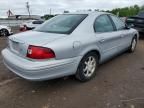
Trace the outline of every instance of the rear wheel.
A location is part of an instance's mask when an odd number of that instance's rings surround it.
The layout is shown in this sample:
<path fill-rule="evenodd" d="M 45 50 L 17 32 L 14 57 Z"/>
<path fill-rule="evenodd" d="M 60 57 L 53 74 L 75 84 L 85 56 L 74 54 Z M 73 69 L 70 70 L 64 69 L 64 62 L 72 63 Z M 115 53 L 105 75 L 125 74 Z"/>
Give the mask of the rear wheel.
<path fill-rule="evenodd" d="M 89 53 L 85 56 L 84 56 L 80 63 L 76 73 L 76 78 L 79 80 L 84 82 L 89 80 L 93 78 L 96 74 L 96 71 L 98 63 L 98 58 L 96 54 L 94 53 Z"/>
<path fill-rule="evenodd" d="M 7 29 L 1 29 L 0 32 L 0 36 L 9 36 L 9 33 Z"/>
<path fill-rule="evenodd" d="M 129 51 L 131 53 L 135 51 L 137 44 L 137 40 L 135 36 L 132 40 L 131 45 Z"/>

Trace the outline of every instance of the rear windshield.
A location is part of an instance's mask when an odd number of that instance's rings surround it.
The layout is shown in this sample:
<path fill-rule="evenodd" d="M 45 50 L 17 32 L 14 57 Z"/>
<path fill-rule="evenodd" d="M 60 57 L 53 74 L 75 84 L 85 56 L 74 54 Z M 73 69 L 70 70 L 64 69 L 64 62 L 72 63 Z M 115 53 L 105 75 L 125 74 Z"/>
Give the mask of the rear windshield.
<path fill-rule="evenodd" d="M 72 32 L 86 17 L 88 15 L 84 14 L 66 14 L 64 15 L 59 15 L 45 22 L 45 23 L 34 29 L 36 31 L 42 32 L 57 33 L 68 34 Z"/>

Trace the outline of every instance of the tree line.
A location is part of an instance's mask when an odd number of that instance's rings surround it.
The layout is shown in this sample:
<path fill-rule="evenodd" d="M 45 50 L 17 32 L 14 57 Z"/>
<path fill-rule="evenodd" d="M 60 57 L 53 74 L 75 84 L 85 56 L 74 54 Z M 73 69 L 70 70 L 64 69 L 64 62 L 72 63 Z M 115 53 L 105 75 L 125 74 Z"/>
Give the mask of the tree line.
<path fill-rule="evenodd" d="M 116 8 L 112 10 L 107 10 L 107 11 L 96 9 L 94 10 L 96 11 L 100 11 L 112 13 L 119 16 L 120 17 L 124 17 L 133 16 L 137 15 L 140 11 L 144 11 L 144 5 L 142 6 L 135 5 L 133 6 L 121 8 Z M 44 15 L 42 18 L 46 19 L 46 20 L 51 18 L 55 16 L 56 15 L 52 15 L 46 14 L 48 15 Z M 69 13 L 69 11 L 64 11 L 64 13 Z M 88 11 L 92 11 L 90 8 Z"/>
<path fill-rule="evenodd" d="M 109 10 L 105 12 L 109 12 L 119 16 L 122 17 L 134 16 L 138 14 L 140 11 L 144 11 L 144 5 L 142 6 L 135 5 L 133 6 L 121 8 L 117 8 L 110 11 Z"/>

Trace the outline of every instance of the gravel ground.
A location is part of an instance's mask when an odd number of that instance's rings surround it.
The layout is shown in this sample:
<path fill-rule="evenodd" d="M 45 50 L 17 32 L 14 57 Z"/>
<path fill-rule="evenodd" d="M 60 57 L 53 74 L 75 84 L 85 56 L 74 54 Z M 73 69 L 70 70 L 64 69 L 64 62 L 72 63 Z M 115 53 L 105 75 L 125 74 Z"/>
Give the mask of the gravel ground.
<path fill-rule="evenodd" d="M 48 81 L 40 82 L 31 82 L 18 77 L 11 72 L 7 69 L 5 67 L 2 62 L 2 58 L 0 54 L 0 108 L 144 108 L 144 39 L 140 39 L 136 50 L 133 54 L 125 53 L 111 60 L 100 66 L 97 72 L 97 76 L 92 80 L 86 83 L 81 83 L 74 79 L 74 77 L 62 78 Z M 0 38 L 0 52 L 6 45 L 6 38 Z"/>

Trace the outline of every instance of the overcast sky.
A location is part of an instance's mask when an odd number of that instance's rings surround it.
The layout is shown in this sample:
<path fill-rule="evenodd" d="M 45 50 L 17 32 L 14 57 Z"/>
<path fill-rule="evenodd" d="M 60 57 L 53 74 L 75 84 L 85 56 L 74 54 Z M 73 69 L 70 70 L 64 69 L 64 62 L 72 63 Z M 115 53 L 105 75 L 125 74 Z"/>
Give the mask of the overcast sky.
<path fill-rule="evenodd" d="M 52 11 L 52 14 L 58 13 L 62 13 L 65 10 L 76 11 L 74 10 L 92 9 L 109 10 L 113 9 L 114 8 L 119 8 L 127 6 L 131 6 L 136 4 L 140 5 L 144 5 L 144 0 L 0 0 L 0 17 L 2 17 L 7 15 L 6 13 L 10 8 L 14 15 L 15 14 L 27 14 L 26 6 L 26 2 L 28 1 L 30 5 L 30 10 L 32 14 L 35 14 L 42 15 L 50 13 L 50 7 Z"/>

